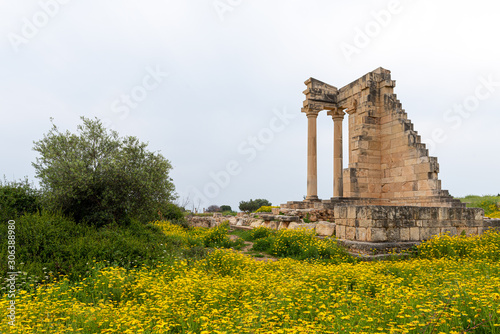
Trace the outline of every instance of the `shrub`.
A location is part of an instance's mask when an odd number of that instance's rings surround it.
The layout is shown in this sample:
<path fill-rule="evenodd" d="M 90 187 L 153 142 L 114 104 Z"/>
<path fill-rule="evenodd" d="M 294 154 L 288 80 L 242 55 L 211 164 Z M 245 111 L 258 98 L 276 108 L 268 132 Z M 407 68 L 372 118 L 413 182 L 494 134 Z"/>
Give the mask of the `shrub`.
<path fill-rule="evenodd" d="M 7 182 L 9 181 L 0 182 L 0 222 L 6 222 L 19 216 L 26 213 L 34 213 L 40 210 L 40 193 L 30 185 L 27 179 L 23 181 L 17 181 Z"/>
<path fill-rule="evenodd" d="M 72 216 L 78 222 L 84 222 L 100 226 L 116 222 L 126 225 L 133 218 L 143 220 L 155 220 L 158 216 L 158 211 L 164 210 L 165 204 L 175 199 L 174 186 L 169 176 L 171 165 L 161 154 L 147 151 L 147 144 L 141 142 L 135 137 L 118 138 L 118 132 L 106 130 L 98 119 L 93 120 L 82 117 L 83 124 L 77 126 L 78 134 L 73 134 L 68 131 L 63 133 L 54 125 L 44 138 L 36 142 L 33 149 L 40 154 L 33 165 L 42 187 L 44 206 L 51 210 L 61 210 L 64 214 Z"/>
<path fill-rule="evenodd" d="M 277 232 L 275 237 L 271 245 L 269 252 L 273 255 L 281 257 L 291 257 L 303 260 L 304 259 L 315 259 L 332 260 L 336 262 L 354 261 L 343 248 L 338 245 L 335 240 L 329 239 L 316 239 L 314 230 L 302 229 L 291 230 L 285 229 Z"/>
<path fill-rule="evenodd" d="M 152 264 L 159 261 L 169 261 L 180 254 L 181 248 L 185 243 L 182 239 L 180 244 L 175 244 L 162 232 L 160 228 L 151 224 L 144 224 L 132 219 L 128 226 L 109 225 L 102 228 L 79 224 L 68 218 L 60 215 L 48 213 L 36 213 L 22 215 L 15 220 L 16 250 L 16 270 L 26 272 L 19 284 L 26 286 L 30 283 L 39 283 L 43 281 L 49 281 L 61 274 L 66 274 L 72 280 L 78 280 L 87 275 L 92 263 L 96 261 L 105 263 L 118 265 L 128 269 L 145 264 Z M 0 258 L 7 259 L 7 238 L 1 238 L 0 243 Z M 0 261 L 0 275 L 4 278 L 8 270 L 7 261 Z M 7 222 L 1 222 L 0 227 L 0 235 L 7 235 Z"/>
<path fill-rule="evenodd" d="M 226 212 L 232 212 L 231 206 L 227 205 L 221 205 L 220 208 L 221 211 Z"/>
<path fill-rule="evenodd" d="M 221 208 L 219 206 L 215 205 L 210 205 L 206 210 L 206 212 L 214 213 L 215 212 L 220 212 L 221 210 Z"/>
<path fill-rule="evenodd" d="M 159 208 L 158 212 L 159 218 L 160 220 L 177 221 L 181 221 L 185 219 L 184 213 L 182 208 L 172 203 L 165 203 Z"/>
<path fill-rule="evenodd" d="M 272 204 L 267 200 L 263 199 L 259 199 L 253 200 L 252 199 L 248 201 L 241 201 L 239 204 L 239 209 L 242 211 L 249 212 L 253 212 L 260 208 L 262 206 L 271 206 Z"/>
<path fill-rule="evenodd" d="M 262 206 L 257 210 L 255 211 L 258 212 L 272 212 L 272 208 L 279 208 L 279 206 Z"/>
<path fill-rule="evenodd" d="M 250 259 L 242 254 L 234 252 L 235 251 L 224 249 L 217 249 L 212 252 L 200 263 L 203 269 L 207 271 L 212 272 L 224 276 L 232 276 L 237 275 L 254 267 L 253 260 Z"/>
<path fill-rule="evenodd" d="M 261 251 L 265 252 L 270 251 L 271 247 L 275 240 L 275 238 L 271 236 L 267 237 L 260 238 L 254 241 L 252 248 L 252 250 L 257 251 Z"/>
<path fill-rule="evenodd" d="M 432 259 L 446 257 L 464 258 L 487 259 L 497 261 L 500 259 L 500 232 L 493 230 L 489 230 L 480 235 L 466 236 L 462 234 L 461 235 L 451 236 L 447 234 L 434 236 L 431 239 L 424 242 L 417 247 L 416 251 L 419 257 Z"/>
<path fill-rule="evenodd" d="M 252 229 L 250 232 L 250 241 L 262 238 L 266 238 L 267 237 L 275 234 L 276 232 L 277 231 L 264 227 L 259 227 Z"/>

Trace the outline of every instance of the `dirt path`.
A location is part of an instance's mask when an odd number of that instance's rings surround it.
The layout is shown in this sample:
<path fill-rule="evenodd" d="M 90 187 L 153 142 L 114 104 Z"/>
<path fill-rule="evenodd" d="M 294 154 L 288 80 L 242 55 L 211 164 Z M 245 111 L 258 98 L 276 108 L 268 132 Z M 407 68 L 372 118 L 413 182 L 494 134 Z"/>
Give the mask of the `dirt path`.
<path fill-rule="evenodd" d="M 259 261 L 275 261 L 278 259 L 277 258 L 265 253 L 261 252 L 253 251 L 251 250 L 253 246 L 253 242 L 248 241 L 244 241 L 245 246 L 243 246 L 241 250 L 237 251 L 243 254 L 247 255 L 253 258 L 254 260 Z M 229 238 L 233 241 L 240 239 L 239 237 L 235 235 L 229 234 Z"/>

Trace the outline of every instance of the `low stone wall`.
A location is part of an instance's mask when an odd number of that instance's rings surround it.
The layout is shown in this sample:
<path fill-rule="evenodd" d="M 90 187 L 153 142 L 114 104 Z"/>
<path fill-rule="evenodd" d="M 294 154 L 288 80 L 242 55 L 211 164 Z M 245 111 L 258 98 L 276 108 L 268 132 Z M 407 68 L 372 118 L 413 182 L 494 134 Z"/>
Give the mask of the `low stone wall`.
<path fill-rule="evenodd" d="M 340 206 L 335 206 L 336 236 L 341 239 L 366 242 L 389 242 L 412 241 L 424 241 L 440 233 L 448 233 L 453 236 L 464 232 L 468 235 L 481 233 L 490 228 L 500 228 L 500 219 L 484 219 L 484 210 L 477 208 L 448 208 L 426 207 L 396 206 Z"/>
<path fill-rule="evenodd" d="M 297 229 L 301 228 L 314 230 L 320 236 L 331 236 L 335 234 L 335 223 L 331 223 L 326 221 L 321 221 L 314 223 L 304 223 L 299 216 L 274 215 L 266 213 L 256 215 L 240 214 L 236 217 L 232 216 L 223 216 L 219 214 L 214 214 L 212 217 L 208 216 L 192 216 L 186 217 L 190 226 L 210 228 L 220 225 L 223 221 L 228 221 L 230 225 L 237 226 L 260 227 L 260 226 L 279 230 L 280 229 Z"/>
<path fill-rule="evenodd" d="M 297 209 L 281 208 L 273 209 L 273 214 L 278 215 L 279 213 L 283 214 L 287 216 L 296 216 L 302 219 L 308 219 L 310 222 L 327 221 L 333 222 L 334 218 L 334 209 L 317 209 L 315 208 Z"/>

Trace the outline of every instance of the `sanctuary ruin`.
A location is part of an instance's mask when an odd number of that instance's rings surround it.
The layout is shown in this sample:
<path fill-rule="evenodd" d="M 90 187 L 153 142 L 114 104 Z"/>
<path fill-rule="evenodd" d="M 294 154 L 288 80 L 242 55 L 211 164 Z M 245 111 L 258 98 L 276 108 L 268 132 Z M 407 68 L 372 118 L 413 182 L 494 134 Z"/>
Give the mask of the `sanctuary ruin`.
<path fill-rule="evenodd" d="M 500 220 L 486 220 L 482 208 L 468 208 L 441 188 L 441 182 L 438 177 L 439 169 L 437 158 L 429 156 L 428 150 L 413 126 L 394 91 L 395 84 L 388 69 L 379 68 L 339 89 L 313 78 L 307 80 L 302 112 L 307 116 L 307 195 L 304 201 L 293 201 L 281 205 L 281 212 L 305 209 L 322 209 L 332 213 L 337 238 L 356 243 L 405 242 L 418 242 L 440 233 L 461 234 L 478 234 L 491 227 L 500 226 Z M 329 199 L 319 199 L 317 192 L 317 139 L 316 124 L 318 113 L 325 110 L 333 119 L 334 136 L 333 151 L 333 196 Z M 349 159 L 348 168 L 343 169 L 343 144 L 342 123 L 345 118 L 348 123 L 348 135 Z"/>

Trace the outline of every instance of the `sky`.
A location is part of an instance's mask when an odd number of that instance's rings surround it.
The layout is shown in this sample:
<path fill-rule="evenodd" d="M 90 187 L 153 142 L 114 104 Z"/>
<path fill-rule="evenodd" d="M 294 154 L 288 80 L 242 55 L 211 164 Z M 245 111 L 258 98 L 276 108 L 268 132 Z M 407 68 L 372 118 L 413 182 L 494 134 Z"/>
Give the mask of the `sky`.
<path fill-rule="evenodd" d="M 276 205 L 303 198 L 306 193 L 307 118 L 301 111 L 305 79 L 312 77 L 340 88 L 378 67 L 388 69 L 396 83 L 395 92 L 432 155 L 439 157 L 441 186 L 454 196 L 500 194 L 499 166 L 500 82 L 499 3 L 484 0 L 466 1 L 399 0 L 369 1 L 293 0 L 283 1 L 245 0 L 143 0 L 139 1 L 119 0 L 0 0 L 0 172 L 8 180 L 28 179 L 35 182 L 33 142 L 41 139 L 51 126 L 50 117 L 60 129 L 75 132 L 81 116 L 100 118 L 108 128 L 118 131 L 121 136 L 136 136 L 168 159 L 173 167 L 171 174 L 181 204 L 200 210 L 211 205 L 229 205 L 236 210 L 240 201 L 264 197 Z M 318 196 L 324 200 L 333 196 L 333 123 L 324 110 L 318 117 Z"/>

